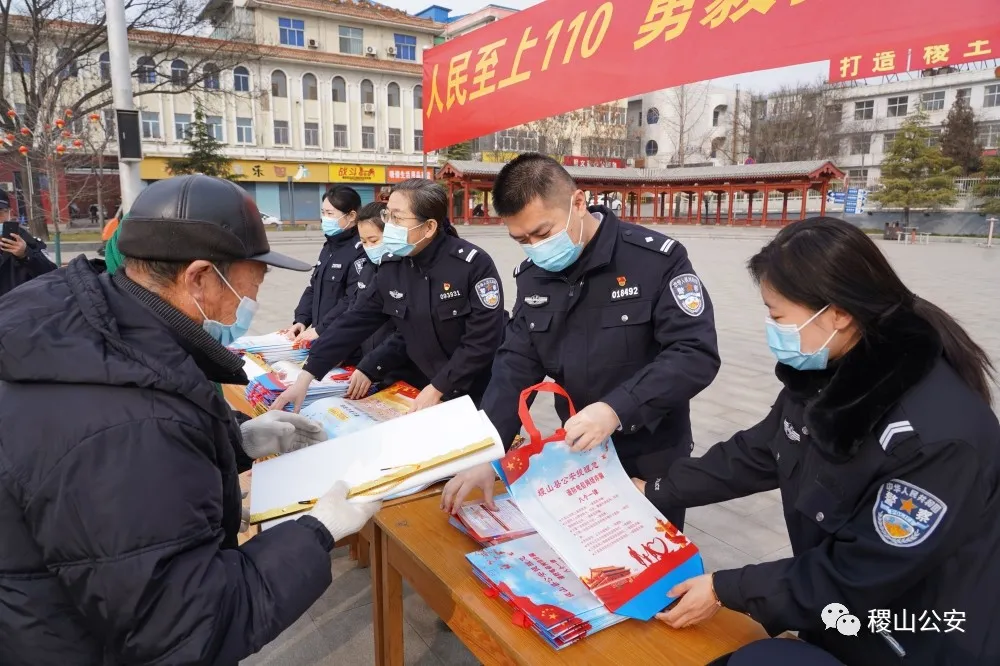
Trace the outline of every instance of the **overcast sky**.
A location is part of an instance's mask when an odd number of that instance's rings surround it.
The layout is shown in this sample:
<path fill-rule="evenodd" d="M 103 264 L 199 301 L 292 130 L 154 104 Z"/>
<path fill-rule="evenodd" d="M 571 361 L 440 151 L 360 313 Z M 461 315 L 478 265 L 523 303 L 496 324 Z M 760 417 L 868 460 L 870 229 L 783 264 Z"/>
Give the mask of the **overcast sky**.
<path fill-rule="evenodd" d="M 797 82 L 815 82 L 818 78 L 826 76 L 829 64 L 825 61 L 763 71 L 716 79 L 713 84 L 732 88 L 738 84 L 744 90 L 750 89 L 759 92 L 768 92 L 784 84 L 793 84 Z M 493 4 L 518 9 L 523 9 L 538 3 L 534 0 L 500 0 L 490 3 L 486 0 L 443 0 L 436 2 L 429 0 L 382 0 L 383 4 L 402 9 L 411 13 L 416 13 L 434 4 L 450 8 L 455 16 L 475 11 L 489 4 Z"/>

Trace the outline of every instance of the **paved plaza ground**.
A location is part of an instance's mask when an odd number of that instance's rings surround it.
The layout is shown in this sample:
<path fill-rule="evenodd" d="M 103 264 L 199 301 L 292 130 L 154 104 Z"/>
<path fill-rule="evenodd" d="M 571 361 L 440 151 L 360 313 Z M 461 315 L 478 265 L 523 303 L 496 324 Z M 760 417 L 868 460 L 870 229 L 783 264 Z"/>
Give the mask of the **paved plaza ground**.
<path fill-rule="evenodd" d="M 677 227 L 658 228 L 683 242 L 714 303 L 723 366 L 713 385 L 692 402 L 695 455 L 702 455 L 710 446 L 759 421 L 766 413 L 779 389 L 773 374 L 774 361 L 766 345 L 763 326 L 765 311 L 744 267 L 746 260 L 774 233 L 766 231 Z M 969 244 L 936 243 L 912 246 L 877 241 L 911 290 L 951 312 L 996 361 L 1000 362 L 1000 248 L 989 250 Z M 369 573 L 350 562 L 344 547 L 333 552 L 333 586 L 308 612 L 276 641 L 243 664 L 275 666 L 365 665 L 374 663 Z M 688 510 L 685 532 L 701 549 L 708 571 L 791 556 L 777 490 L 717 505 Z M 405 659 L 407 664 L 458 665 L 478 663 L 415 593 L 410 592 L 405 599 Z M 275 270 L 269 274 L 260 295 L 261 306 L 252 332 L 261 333 L 288 325 L 308 275 Z M 459 229 L 462 235 L 488 252 L 497 264 L 504 281 L 508 310 L 515 299 L 513 269 L 523 258 L 522 250 L 499 227 Z M 317 233 L 273 233 L 274 249 L 314 262 L 323 238 Z M 534 409 L 550 428 L 557 426 L 550 402 L 537 402 Z"/>

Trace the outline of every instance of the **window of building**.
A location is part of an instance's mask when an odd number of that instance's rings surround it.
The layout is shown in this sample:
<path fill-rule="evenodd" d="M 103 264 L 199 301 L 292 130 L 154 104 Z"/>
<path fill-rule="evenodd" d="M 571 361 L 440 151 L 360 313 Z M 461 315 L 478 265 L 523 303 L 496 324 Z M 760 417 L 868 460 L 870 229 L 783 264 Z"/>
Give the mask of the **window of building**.
<path fill-rule="evenodd" d="M 389 128 L 388 132 L 389 150 L 400 151 L 402 150 L 402 137 L 400 128 Z"/>
<path fill-rule="evenodd" d="M 218 66 L 212 63 L 206 63 L 203 68 L 203 85 L 206 90 L 218 90 L 220 87 L 219 70 Z"/>
<path fill-rule="evenodd" d="M 922 93 L 921 96 L 921 110 L 926 112 L 942 110 L 944 109 L 945 101 L 945 90 Z"/>
<path fill-rule="evenodd" d="M 108 52 L 103 52 L 99 58 L 99 75 L 101 80 L 105 82 L 110 81 L 111 75 L 110 56 Z"/>
<path fill-rule="evenodd" d="M 848 169 L 848 177 L 852 184 L 867 184 L 869 171 L 866 167 L 862 169 Z"/>
<path fill-rule="evenodd" d="M 865 155 L 871 153 L 871 147 L 872 133 L 865 133 L 857 134 L 850 136 L 850 147 L 852 155 Z"/>
<path fill-rule="evenodd" d="M 102 124 L 105 134 L 110 137 L 116 138 L 116 115 L 114 109 L 104 108 L 101 113 L 102 115 Z"/>
<path fill-rule="evenodd" d="M 310 147 L 319 147 L 320 143 L 320 132 L 318 123 L 310 122 L 306 122 L 304 125 L 304 145 Z"/>
<path fill-rule="evenodd" d="M 648 125 L 658 124 L 659 118 L 659 110 L 655 107 L 651 107 L 653 108 L 648 109 L 646 115 L 646 120 Z"/>
<path fill-rule="evenodd" d="M 302 83 L 302 95 L 304 100 L 318 100 L 318 85 L 316 77 L 312 73 L 308 73 L 303 76 Z"/>
<path fill-rule="evenodd" d="M 423 94 L 422 85 L 416 85 L 413 90 L 413 103 L 414 109 L 418 110 L 422 110 L 423 106 L 422 99 Z"/>
<path fill-rule="evenodd" d="M 301 47 L 304 46 L 304 20 L 285 18 L 278 18 L 279 30 L 279 41 L 281 45 Z"/>
<path fill-rule="evenodd" d="M 855 120 L 869 120 L 874 118 L 874 100 L 866 100 L 864 101 L 855 102 L 854 117 Z"/>
<path fill-rule="evenodd" d="M 417 152 L 423 152 L 423 129 L 414 129 L 414 150 Z"/>
<path fill-rule="evenodd" d="M 73 49 L 63 48 L 58 50 L 57 54 L 57 58 L 62 67 L 59 73 L 60 78 L 64 79 L 77 77 L 79 68 L 76 60 L 74 56 L 75 52 Z"/>
<path fill-rule="evenodd" d="M 137 62 L 136 77 L 139 83 L 155 84 L 157 77 L 155 63 L 151 57 L 147 56 L 141 56 Z"/>
<path fill-rule="evenodd" d="M 906 116 L 908 112 L 908 96 L 901 96 L 899 97 L 892 97 L 888 98 L 887 113 L 888 117 L 899 117 Z"/>
<path fill-rule="evenodd" d="M 367 104 L 374 104 L 375 100 L 374 95 L 374 88 L 373 83 L 369 80 L 365 79 L 360 83 L 361 98 L 361 102 Z"/>
<path fill-rule="evenodd" d="M 344 149 L 348 149 L 348 133 L 346 125 L 335 124 L 333 134 L 334 148 Z"/>
<path fill-rule="evenodd" d="M 939 126 L 935 128 L 929 128 L 930 136 L 926 141 L 927 147 L 933 147 L 937 146 L 940 142 L 940 137 L 942 130 Z"/>
<path fill-rule="evenodd" d="M 359 55 L 363 55 L 363 29 L 344 26 L 339 26 L 339 40 L 340 52 L 344 54 Z"/>
<path fill-rule="evenodd" d="M 361 145 L 362 150 L 375 150 L 375 130 L 374 126 L 362 126 L 362 147 Z"/>
<path fill-rule="evenodd" d="M 961 88 L 956 91 L 956 99 L 965 99 L 971 101 L 971 88 Z"/>
<path fill-rule="evenodd" d="M 236 141 L 240 144 L 251 144 L 255 143 L 254 132 L 253 127 L 252 118 L 246 118 L 236 117 Z"/>
<path fill-rule="evenodd" d="M 495 133 L 495 150 L 519 152 L 538 152 L 540 145 L 538 131 L 521 129 L 508 129 Z"/>
<path fill-rule="evenodd" d="M 395 44 L 396 59 L 412 61 L 416 61 L 416 37 L 414 36 L 399 34 L 394 34 Z"/>
<path fill-rule="evenodd" d="M 889 152 L 892 144 L 897 136 L 897 132 L 886 132 L 883 136 L 883 152 Z"/>
<path fill-rule="evenodd" d="M 287 76 L 280 70 L 275 70 L 271 76 L 271 95 L 275 98 L 287 98 Z"/>
<path fill-rule="evenodd" d="M 843 104 L 832 104 L 825 107 L 824 111 L 825 121 L 830 124 L 839 124 L 843 117 Z"/>
<path fill-rule="evenodd" d="M 713 111 L 712 127 L 716 127 L 719 126 L 720 120 L 727 111 L 727 105 L 718 105 Z"/>
<path fill-rule="evenodd" d="M 160 139 L 161 137 L 159 112 L 140 111 L 141 119 L 142 133 L 143 139 Z"/>
<path fill-rule="evenodd" d="M 171 81 L 173 85 L 178 85 L 180 86 L 187 85 L 189 81 L 189 69 L 187 64 L 184 60 L 176 59 L 171 64 Z"/>
<path fill-rule="evenodd" d="M 249 92 L 250 88 L 250 77 L 248 69 L 243 66 L 238 66 L 233 69 L 234 81 L 234 90 L 238 92 Z"/>
<path fill-rule="evenodd" d="M 654 140 L 648 140 L 645 146 L 645 154 L 648 156 L 655 156 L 658 152 L 658 143 Z"/>
<path fill-rule="evenodd" d="M 346 82 L 341 76 L 335 76 L 332 80 L 332 102 L 347 102 L 346 87 Z"/>
<path fill-rule="evenodd" d="M 274 141 L 275 145 L 290 145 L 290 140 L 289 125 L 288 121 L 278 120 L 273 121 L 274 127 Z"/>
<path fill-rule="evenodd" d="M 18 44 L 16 43 L 11 45 L 11 67 L 13 72 L 28 74 L 32 72 L 33 66 L 32 50 L 30 46 L 26 44 Z"/>
<path fill-rule="evenodd" d="M 205 121 L 209 134 L 217 141 L 224 142 L 223 125 L 223 116 L 214 116 L 210 115 L 205 117 Z"/>
<path fill-rule="evenodd" d="M 175 140 L 179 141 L 183 141 L 189 137 L 191 129 L 191 114 L 186 114 L 174 113 L 175 127 Z"/>
<path fill-rule="evenodd" d="M 400 96 L 400 86 L 394 82 L 390 82 L 387 87 L 387 103 L 389 107 L 400 107 L 401 103 Z"/>
<path fill-rule="evenodd" d="M 984 149 L 996 149 L 1000 148 L 1000 122 L 984 122 L 979 124 L 978 138 Z"/>
<path fill-rule="evenodd" d="M 984 92 L 984 100 L 983 107 L 996 107 L 1000 106 L 1000 84 L 993 84 L 985 87 Z"/>

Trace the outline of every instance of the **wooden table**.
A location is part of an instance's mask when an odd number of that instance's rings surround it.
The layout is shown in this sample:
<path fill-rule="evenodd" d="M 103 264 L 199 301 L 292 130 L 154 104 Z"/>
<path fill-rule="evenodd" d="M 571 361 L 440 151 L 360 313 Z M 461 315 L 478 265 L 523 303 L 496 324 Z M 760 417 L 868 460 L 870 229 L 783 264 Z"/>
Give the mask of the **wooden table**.
<path fill-rule="evenodd" d="M 712 620 L 695 627 L 676 631 L 655 620 L 647 623 L 629 621 L 602 631 L 558 653 L 530 630 L 518 627 L 511 622 L 512 610 L 503 601 L 486 597 L 464 555 L 477 549 L 475 543 L 449 525 L 436 496 L 383 508 L 376 517 L 372 535 L 380 538 L 381 547 L 372 551 L 373 567 L 382 570 L 381 581 L 373 582 L 376 662 L 379 666 L 401 666 L 403 662 L 403 626 L 402 581 L 404 577 L 483 664 L 538 666 L 569 663 L 592 665 L 651 664 L 658 666 L 701 666 L 755 640 L 768 637 L 762 627 L 744 615 L 723 609 Z"/>

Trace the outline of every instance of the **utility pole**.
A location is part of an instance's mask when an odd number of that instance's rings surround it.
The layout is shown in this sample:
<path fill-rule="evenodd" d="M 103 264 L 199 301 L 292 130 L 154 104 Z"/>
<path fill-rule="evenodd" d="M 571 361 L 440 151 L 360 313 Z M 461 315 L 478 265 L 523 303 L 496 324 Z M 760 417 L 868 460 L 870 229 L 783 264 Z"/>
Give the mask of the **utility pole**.
<path fill-rule="evenodd" d="M 735 87 L 735 95 L 733 119 L 733 134 L 732 147 L 733 163 L 734 165 L 738 164 L 738 143 L 739 121 L 739 110 L 740 92 L 738 83 Z"/>
<path fill-rule="evenodd" d="M 113 99 L 113 103 L 116 111 L 134 112 L 130 57 L 127 34 L 127 26 L 123 0 L 106 0 L 107 29 Z M 126 131 L 138 132 L 138 125 L 126 128 L 122 126 L 122 114 L 115 113 L 119 117 L 116 125 L 118 133 L 120 186 L 123 211 L 128 211 L 142 187 L 139 170 L 140 157 L 122 158 L 123 135 Z"/>

